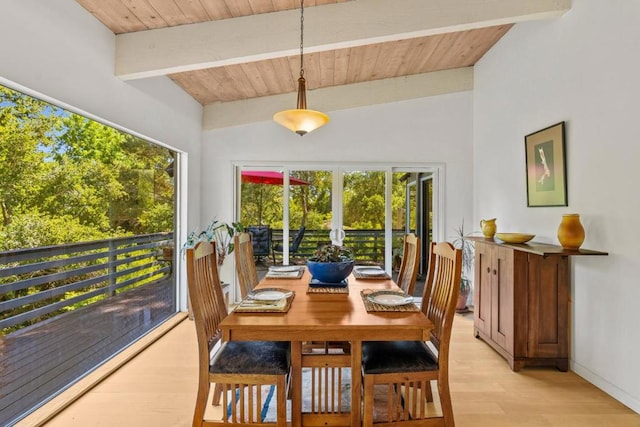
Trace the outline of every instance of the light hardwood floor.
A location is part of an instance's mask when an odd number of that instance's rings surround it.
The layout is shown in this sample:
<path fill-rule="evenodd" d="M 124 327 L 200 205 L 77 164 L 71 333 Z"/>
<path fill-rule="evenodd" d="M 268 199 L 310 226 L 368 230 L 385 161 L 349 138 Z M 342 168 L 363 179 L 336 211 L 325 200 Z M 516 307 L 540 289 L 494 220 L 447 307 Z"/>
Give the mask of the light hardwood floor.
<path fill-rule="evenodd" d="M 506 362 L 484 343 L 472 337 L 472 315 L 459 316 L 455 318 L 451 350 L 450 379 L 456 427 L 498 427 L 561 426 L 565 427 L 616 426 L 629 426 L 640 427 L 640 416 L 571 372 L 564 373 L 548 368 L 527 368 L 518 373 L 511 372 Z M 154 344 L 47 423 L 47 427 L 96 426 L 190 426 L 196 390 L 197 370 L 195 330 L 192 321 L 185 320 Z"/>

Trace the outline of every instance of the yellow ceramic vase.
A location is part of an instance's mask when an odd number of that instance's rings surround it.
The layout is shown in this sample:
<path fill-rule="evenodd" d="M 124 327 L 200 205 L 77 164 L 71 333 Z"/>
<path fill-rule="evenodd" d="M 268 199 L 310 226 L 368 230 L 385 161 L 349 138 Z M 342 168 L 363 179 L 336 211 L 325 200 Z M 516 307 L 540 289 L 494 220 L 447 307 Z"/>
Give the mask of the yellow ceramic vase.
<path fill-rule="evenodd" d="M 482 232 L 485 237 L 485 238 L 489 239 L 493 238 L 496 232 L 496 218 L 492 218 L 494 219 L 480 220 L 480 225 Z"/>
<path fill-rule="evenodd" d="M 583 244 L 585 237 L 585 232 L 580 220 L 579 214 L 564 214 L 558 230 L 558 239 L 563 248 L 568 249 L 577 250 Z"/>

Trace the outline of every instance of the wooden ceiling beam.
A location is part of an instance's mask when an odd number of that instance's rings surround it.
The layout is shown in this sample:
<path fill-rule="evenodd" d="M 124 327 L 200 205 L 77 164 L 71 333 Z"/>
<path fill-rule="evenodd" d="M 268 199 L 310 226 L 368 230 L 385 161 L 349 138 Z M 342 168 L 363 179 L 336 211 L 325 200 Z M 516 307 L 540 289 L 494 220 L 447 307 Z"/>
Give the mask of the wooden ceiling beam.
<path fill-rule="evenodd" d="M 473 67 L 461 68 L 372 81 L 324 88 L 306 92 L 309 108 L 327 113 L 333 111 L 445 94 L 473 90 Z M 270 120 L 275 112 L 295 107 L 296 93 L 261 97 L 239 101 L 223 102 L 205 105 L 203 111 L 203 131 Z"/>
<path fill-rule="evenodd" d="M 357 0 L 305 9 L 305 53 L 310 53 L 383 42 L 534 20 L 556 18 L 570 10 L 572 0 Z M 115 74 L 123 80 L 135 79 L 295 55 L 299 52 L 299 10 L 277 12 L 116 35 Z"/>

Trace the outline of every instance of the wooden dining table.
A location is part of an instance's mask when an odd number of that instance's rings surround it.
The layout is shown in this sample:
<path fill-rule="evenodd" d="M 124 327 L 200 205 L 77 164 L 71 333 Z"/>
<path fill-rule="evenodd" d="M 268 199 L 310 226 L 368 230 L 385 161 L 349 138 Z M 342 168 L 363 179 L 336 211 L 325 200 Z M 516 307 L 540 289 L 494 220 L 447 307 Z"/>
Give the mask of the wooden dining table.
<path fill-rule="evenodd" d="M 373 340 L 381 341 L 394 340 L 427 340 L 433 325 L 422 312 L 390 311 L 367 311 L 360 291 L 373 290 L 400 290 L 392 279 L 356 279 L 353 274 L 348 277 L 348 293 L 308 293 L 311 276 L 306 268 L 301 278 L 265 278 L 254 289 L 275 288 L 293 291 L 294 295 L 287 312 L 263 313 L 231 312 L 220 324 L 224 340 L 270 340 L 291 342 L 291 425 L 295 427 L 307 425 L 361 426 L 361 370 L 362 342 Z M 332 414 L 303 414 L 302 407 L 303 390 L 302 385 L 302 369 L 307 356 L 303 355 L 302 343 L 311 341 L 345 341 L 350 343 L 350 354 L 341 356 L 350 358 L 351 386 L 351 406 L 346 421 L 344 417 L 330 420 Z"/>

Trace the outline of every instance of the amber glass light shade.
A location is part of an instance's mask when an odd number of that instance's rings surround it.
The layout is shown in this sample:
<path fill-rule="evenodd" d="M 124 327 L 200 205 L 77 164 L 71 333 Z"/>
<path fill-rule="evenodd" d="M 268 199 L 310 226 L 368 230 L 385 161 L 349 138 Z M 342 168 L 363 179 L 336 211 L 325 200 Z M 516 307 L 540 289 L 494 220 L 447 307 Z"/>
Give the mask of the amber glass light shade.
<path fill-rule="evenodd" d="M 314 110 L 302 109 L 293 109 L 289 110 L 285 110 L 277 113 L 273 116 L 275 122 L 292 131 L 297 133 L 302 136 L 324 125 L 329 121 L 329 117 L 325 114 Z"/>
<path fill-rule="evenodd" d="M 328 123 L 329 119 L 328 115 L 318 111 L 306 109 L 306 80 L 301 76 L 298 80 L 298 90 L 297 109 L 284 110 L 277 113 L 273 116 L 273 120 L 284 127 L 302 136 Z"/>

